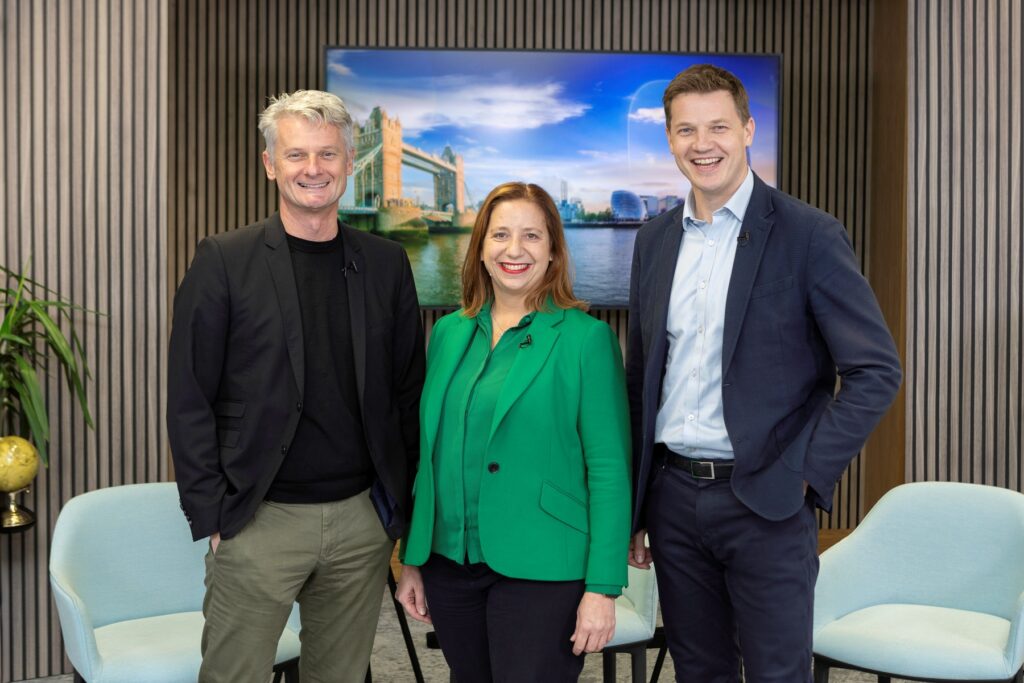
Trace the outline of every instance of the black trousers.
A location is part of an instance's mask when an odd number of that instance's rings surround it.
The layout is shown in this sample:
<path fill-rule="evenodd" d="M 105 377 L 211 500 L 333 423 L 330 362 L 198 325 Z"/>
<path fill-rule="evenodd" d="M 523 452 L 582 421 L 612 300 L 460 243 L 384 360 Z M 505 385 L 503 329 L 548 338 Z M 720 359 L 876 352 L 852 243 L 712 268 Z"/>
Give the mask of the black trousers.
<path fill-rule="evenodd" d="M 739 683 L 741 659 L 746 683 L 801 683 L 811 681 L 811 661 L 814 587 L 818 570 L 816 518 L 810 498 L 796 515 L 783 521 L 768 521 L 751 512 L 733 493 L 728 479 L 700 480 L 670 466 L 657 472 L 648 494 L 648 529 L 656 571 L 665 633 L 679 682 Z"/>
<path fill-rule="evenodd" d="M 565 683 L 577 681 L 583 666 L 583 656 L 574 656 L 569 638 L 575 630 L 576 611 L 584 591 L 584 581 L 539 581 L 515 579 L 498 574 L 485 564 L 462 565 L 434 553 L 421 569 L 427 602 L 442 652 L 458 683 Z"/>

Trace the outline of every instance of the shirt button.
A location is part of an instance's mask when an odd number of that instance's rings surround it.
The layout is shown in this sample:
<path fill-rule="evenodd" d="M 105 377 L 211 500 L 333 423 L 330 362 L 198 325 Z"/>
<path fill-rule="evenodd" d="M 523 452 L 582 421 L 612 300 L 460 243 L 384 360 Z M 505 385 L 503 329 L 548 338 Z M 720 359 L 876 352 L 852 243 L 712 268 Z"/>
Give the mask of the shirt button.
<path fill-rule="evenodd" d="M 689 421 L 691 421 L 695 420 L 695 416 L 693 414 L 689 414 L 687 417 L 688 422 Z"/>
<path fill-rule="evenodd" d="M 495 473 L 499 471 L 500 467 L 497 462 L 492 462 L 488 464 L 487 468 L 490 473 Z"/>
<path fill-rule="evenodd" d="M 714 246 L 715 242 L 714 240 L 708 240 L 708 246 Z"/>
<path fill-rule="evenodd" d="M 691 372 L 691 377 L 696 377 L 697 375 L 697 370 L 695 369 L 694 368 Z"/>
<path fill-rule="evenodd" d="M 705 289 L 706 285 L 705 281 L 700 281 L 699 286 L 700 289 Z"/>
<path fill-rule="evenodd" d="M 704 328 L 703 326 L 699 326 L 697 329 L 697 331 L 699 334 L 703 334 L 704 332 Z"/>

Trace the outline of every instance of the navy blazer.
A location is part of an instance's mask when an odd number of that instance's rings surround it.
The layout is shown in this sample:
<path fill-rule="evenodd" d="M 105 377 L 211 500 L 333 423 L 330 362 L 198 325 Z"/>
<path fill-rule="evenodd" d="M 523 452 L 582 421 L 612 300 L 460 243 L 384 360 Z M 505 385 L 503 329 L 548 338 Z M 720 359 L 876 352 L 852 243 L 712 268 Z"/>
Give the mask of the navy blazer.
<path fill-rule="evenodd" d="M 774 521 L 796 514 L 803 501 L 801 481 L 808 481 L 818 505 L 829 511 L 835 484 L 893 400 L 901 382 L 900 359 L 874 294 L 860 270 L 845 229 L 835 218 L 769 186 L 755 175 L 753 192 L 743 222 L 727 296 L 723 336 L 722 381 L 724 420 L 736 456 L 731 485 L 736 496 L 758 515 Z M 652 467 L 655 421 L 661 399 L 668 345 L 666 330 L 670 294 L 681 241 L 683 206 L 679 206 L 644 225 L 637 234 L 632 267 L 627 365 L 627 377 L 634 443 L 634 530 L 645 528 L 644 499 Z"/>
<path fill-rule="evenodd" d="M 263 222 L 203 239 L 174 299 L 174 315 L 168 351 L 167 426 L 181 503 L 195 540 L 219 531 L 225 540 L 238 533 L 249 521 L 267 492 L 291 444 L 301 414 L 307 363 L 317 361 L 305 358 L 300 306 L 285 230 L 278 213 Z M 351 269 L 346 278 L 358 396 L 366 441 L 376 474 L 372 498 L 386 530 L 393 539 L 404 534 L 409 513 L 411 480 L 418 458 L 418 405 L 425 365 L 423 335 L 412 272 L 404 250 L 396 243 L 340 224 L 345 261 Z"/>

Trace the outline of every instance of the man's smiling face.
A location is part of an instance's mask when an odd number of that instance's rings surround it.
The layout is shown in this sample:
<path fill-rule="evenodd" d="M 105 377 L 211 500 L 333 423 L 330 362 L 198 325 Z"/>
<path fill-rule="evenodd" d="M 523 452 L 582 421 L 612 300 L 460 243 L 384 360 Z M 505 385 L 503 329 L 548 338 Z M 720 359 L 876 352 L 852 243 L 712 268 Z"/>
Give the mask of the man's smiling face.
<path fill-rule="evenodd" d="M 278 122 L 272 158 L 268 152 L 263 152 L 263 160 L 268 178 L 275 181 L 278 186 L 282 213 L 296 215 L 320 214 L 336 211 L 338 202 L 345 190 L 348 176 L 353 172 L 353 160 L 340 129 L 330 124 L 317 125 L 299 116 L 284 116 Z"/>
<path fill-rule="evenodd" d="M 753 141 L 754 123 L 752 117 L 745 122 L 741 120 L 732 97 L 727 91 L 721 90 L 708 93 L 689 93 L 676 96 L 670 104 L 671 116 L 667 131 L 669 146 L 678 167 L 692 185 L 695 200 L 701 209 L 712 212 L 724 205 L 744 181 L 748 166 L 746 151 Z"/>

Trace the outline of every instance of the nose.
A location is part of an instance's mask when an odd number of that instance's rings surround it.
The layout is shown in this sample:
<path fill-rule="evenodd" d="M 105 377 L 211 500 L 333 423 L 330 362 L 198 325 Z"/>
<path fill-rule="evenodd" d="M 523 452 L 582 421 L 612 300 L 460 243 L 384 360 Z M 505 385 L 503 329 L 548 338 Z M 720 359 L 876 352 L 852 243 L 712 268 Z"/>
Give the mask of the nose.
<path fill-rule="evenodd" d="M 697 129 L 696 134 L 695 146 L 698 148 L 704 148 L 708 146 L 710 142 L 710 137 L 707 131 L 703 129 Z"/>
<path fill-rule="evenodd" d="M 320 159 L 318 154 L 310 154 L 307 158 L 305 166 L 305 172 L 307 175 L 314 176 L 318 174 L 320 170 Z"/>
<path fill-rule="evenodd" d="M 519 255 L 522 253 L 522 239 L 518 234 L 513 234 L 509 240 L 506 252 L 511 258 Z"/>

